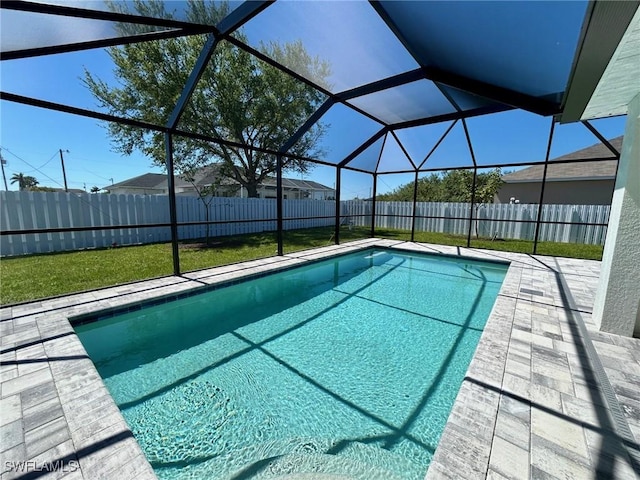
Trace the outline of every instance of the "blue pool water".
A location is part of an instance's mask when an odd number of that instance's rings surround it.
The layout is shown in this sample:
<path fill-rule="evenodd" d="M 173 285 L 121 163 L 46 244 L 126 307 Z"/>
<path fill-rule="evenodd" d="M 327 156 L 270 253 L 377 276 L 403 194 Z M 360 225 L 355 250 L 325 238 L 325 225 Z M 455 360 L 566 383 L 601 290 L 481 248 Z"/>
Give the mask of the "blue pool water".
<path fill-rule="evenodd" d="M 366 250 L 78 326 L 77 333 L 159 478 L 229 479 L 274 478 L 290 474 L 314 473 L 366 480 L 423 479 L 507 269 L 507 265 L 381 250 Z"/>

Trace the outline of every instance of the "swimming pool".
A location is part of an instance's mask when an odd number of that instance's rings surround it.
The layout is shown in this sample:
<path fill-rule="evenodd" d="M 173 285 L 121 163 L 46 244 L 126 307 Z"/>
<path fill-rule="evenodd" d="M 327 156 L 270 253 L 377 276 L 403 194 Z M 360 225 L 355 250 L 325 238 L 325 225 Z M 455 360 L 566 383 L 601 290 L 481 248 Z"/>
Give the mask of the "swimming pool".
<path fill-rule="evenodd" d="M 76 327 L 77 333 L 159 478 L 271 478 L 293 473 L 319 473 L 361 479 L 423 479 L 507 269 L 504 264 L 378 249 L 358 252 L 122 314 Z"/>

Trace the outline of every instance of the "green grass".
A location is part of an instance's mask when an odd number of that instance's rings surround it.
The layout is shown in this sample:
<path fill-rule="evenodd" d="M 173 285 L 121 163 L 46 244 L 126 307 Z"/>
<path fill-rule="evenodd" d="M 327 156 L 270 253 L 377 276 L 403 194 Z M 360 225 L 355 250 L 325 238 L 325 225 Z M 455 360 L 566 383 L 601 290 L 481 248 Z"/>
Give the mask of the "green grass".
<path fill-rule="evenodd" d="M 172 270 L 171 246 L 162 244 L 94 250 L 36 255 L 2 259 L 0 266 L 1 283 L 0 288 L 0 302 L 4 304 L 20 302 L 62 294 L 87 290 L 170 274 Z"/>
<path fill-rule="evenodd" d="M 173 274 L 172 251 L 170 243 L 136 246 L 127 246 L 105 249 L 34 255 L 7 258 L 0 260 L 0 304 L 16 303 L 169 275 Z M 184 242 L 179 251 L 181 270 L 185 272 L 277 255 L 277 241 L 275 232 L 215 238 L 211 247 L 203 248 L 195 243 Z M 286 253 L 327 245 L 333 242 L 333 227 L 284 232 L 284 249 Z M 346 241 L 364 237 L 365 228 L 341 231 L 341 240 Z"/>
<path fill-rule="evenodd" d="M 104 287 L 169 275 L 173 272 L 170 243 L 156 244 L 6 258 L 0 261 L 0 303 L 4 305 Z M 276 255 L 277 251 L 276 233 L 272 232 L 216 238 L 212 246 L 205 248 L 196 243 L 182 243 L 179 252 L 182 272 L 185 272 Z M 333 244 L 333 227 L 284 231 L 284 252 L 288 253 Z M 538 246 L 537 254 L 599 260 L 602 255 L 603 246 L 542 242 Z M 472 247 L 515 252 L 532 253 L 534 242 L 519 240 L 494 241 L 472 238 Z M 428 232 L 416 232 L 415 241 L 448 245 L 466 246 L 467 237 Z M 339 231 L 341 242 L 370 237 L 370 229 L 363 227 L 343 228 Z M 410 240 L 410 232 L 390 229 L 376 229 L 376 237 L 400 240 Z"/>
<path fill-rule="evenodd" d="M 539 242 L 536 254 L 543 255 L 588 259 L 597 260 L 601 260 L 602 258 L 604 246 L 600 245 L 590 245 L 570 243 Z"/>
<path fill-rule="evenodd" d="M 539 242 L 536 254 L 562 257 L 601 260 L 603 251 L 603 245 L 590 245 L 571 243 Z M 472 235 L 470 247 L 502 251 L 533 254 L 534 241 L 526 240 L 493 240 L 486 238 L 477 238 Z M 467 237 L 464 236 L 430 232 L 415 232 L 415 242 L 432 243 L 444 245 L 467 246 Z M 410 240 L 410 231 L 387 229 L 376 229 L 376 237 L 400 240 Z"/>

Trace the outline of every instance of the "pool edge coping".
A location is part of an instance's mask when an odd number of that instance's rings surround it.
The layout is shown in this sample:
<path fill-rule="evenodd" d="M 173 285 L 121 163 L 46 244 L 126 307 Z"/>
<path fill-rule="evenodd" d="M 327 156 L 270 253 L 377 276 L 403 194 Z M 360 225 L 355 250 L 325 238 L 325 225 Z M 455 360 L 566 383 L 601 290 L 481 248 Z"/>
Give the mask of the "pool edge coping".
<path fill-rule="evenodd" d="M 151 467 L 131 433 L 119 410 L 94 367 L 68 319 L 73 316 L 74 307 L 53 309 L 53 314 L 40 306 L 30 313 L 24 311 L 17 317 L 22 325 L 36 327 L 44 350 L 48 358 L 70 354 L 80 356 L 63 367 L 49 361 L 50 379 L 54 384 L 70 434 L 68 440 L 36 455 L 41 458 L 44 454 L 78 458 L 83 478 L 123 475 L 127 478 L 156 478 Z M 501 349 L 502 354 L 495 358 L 497 369 L 486 369 L 486 361 L 492 362 L 494 344 L 488 332 L 500 327 L 500 318 L 507 318 L 510 332 L 515 313 L 516 298 L 509 295 L 506 276 L 467 372 L 467 376 L 483 371 L 488 385 L 500 388 L 505 369 L 507 352 Z M 287 268 L 306 263 L 310 259 L 332 258 L 337 250 L 349 253 L 372 247 L 393 248 L 400 250 L 434 253 L 451 247 L 376 239 L 368 239 L 340 245 L 336 248 L 328 247 L 289 254 L 260 268 L 276 272 L 284 262 L 291 262 Z M 456 399 L 443 434 L 443 439 L 449 429 L 455 431 L 455 419 L 474 419 L 478 417 L 467 409 L 477 403 L 479 391 L 472 388 L 473 383 L 465 381 Z M 484 454 L 479 455 L 477 463 L 487 476 L 493 435 L 497 418 L 499 398 L 489 395 L 487 400 L 492 406 L 490 416 L 493 425 L 488 438 L 484 443 Z M 158 288 L 170 289 L 175 285 L 193 282 L 190 289 L 196 289 L 202 286 L 198 279 L 204 271 L 199 271 L 192 277 L 163 277 L 162 283 L 169 283 Z M 439 478 L 440 468 L 448 463 L 440 441 L 426 478 Z M 93 412 L 100 410 L 103 415 L 86 425 L 73 424 L 74 411 L 79 408 Z M 466 257 L 476 260 L 486 260 L 504 253 L 510 257 L 521 255 L 463 248 Z M 81 397 L 70 396 L 71 391 L 82 387 L 87 394 L 98 392 L 94 408 L 88 408 Z M 102 304 L 99 296 L 93 301 L 82 304 L 80 310 L 94 304 L 99 308 Z M 522 266 L 511 262 L 507 273 L 522 271 Z M 89 452 L 87 442 L 108 447 Z M 42 369 L 25 374 L 34 377 L 39 374 Z M 447 255 L 458 258 L 463 255 L 454 253 Z M 2 319 L 13 318 L 3 312 Z M 27 342 L 27 350 L 36 342 Z M 19 345 L 14 347 L 18 351 L 24 347 Z M 471 403 L 464 398 L 474 398 Z M 210 270 L 224 269 L 216 267 Z M 463 460 L 469 460 L 465 454 Z"/>
<path fill-rule="evenodd" d="M 393 250 L 445 258 L 460 259 L 485 263 L 494 263 L 508 268 L 511 262 L 506 260 L 486 259 L 480 259 L 469 256 L 463 256 L 446 253 L 415 252 L 398 246 L 366 245 L 356 249 L 340 252 L 324 257 L 313 258 L 302 262 L 282 264 L 274 264 L 272 269 L 242 274 L 238 271 L 240 275 L 234 278 L 221 278 L 211 283 L 195 286 L 179 293 L 168 293 L 147 299 L 134 301 L 126 304 L 102 309 L 94 312 L 83 313 L 66 317 L 72 327 L 84 325 L 110 318 L 114 316 L 144 309 L 170 302 L 183 299 L 246 282 L 274 274 L 286 272 L 304 266 L 309 266 L 324 261 L 358 253 L 363 251 L 376 249 L 383 250 Z M 181 276 L 213 270 L 229 266 L 222 266 L 191 272 Z M 292 254 L 284 255 L 284 257 L 292 256 L 298 259 L 302 258 Z M 245 262 L 241 262 L 233 266 L 241 265 Z M 310 252 L 307 250 L 297 253 Z M 249 270 L 248 267 L 241 270 Z M 225 275 L 224 271 L 219 275 Z"/>

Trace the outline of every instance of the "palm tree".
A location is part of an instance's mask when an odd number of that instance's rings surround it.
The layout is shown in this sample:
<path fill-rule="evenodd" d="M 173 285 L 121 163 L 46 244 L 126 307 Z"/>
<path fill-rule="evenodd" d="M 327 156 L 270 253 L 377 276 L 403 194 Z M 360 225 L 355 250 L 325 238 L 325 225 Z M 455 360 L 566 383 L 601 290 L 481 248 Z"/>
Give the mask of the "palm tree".
<path fill-rule="evenodd" d="M 19 190 L 26 190 L 32 187 L 35 187 L 39 183 L 35 177 L 25 175 L 22 173 L 15 173 L 11 178 L 10 183 L 13 184 L 18 183 Z"/>

